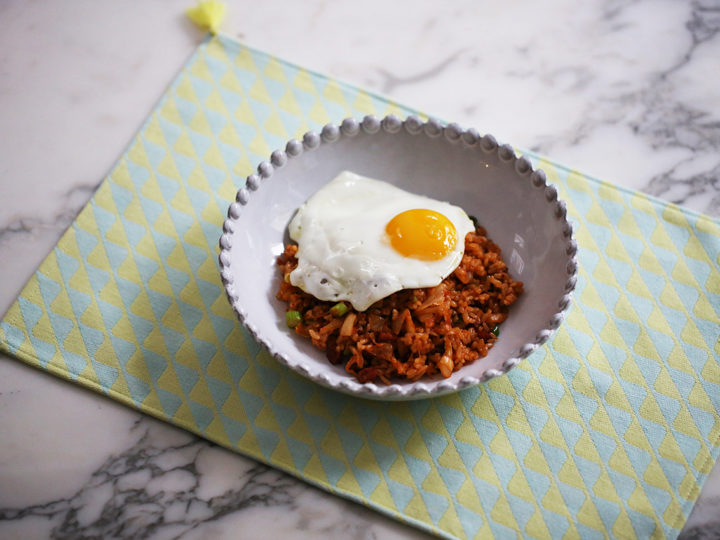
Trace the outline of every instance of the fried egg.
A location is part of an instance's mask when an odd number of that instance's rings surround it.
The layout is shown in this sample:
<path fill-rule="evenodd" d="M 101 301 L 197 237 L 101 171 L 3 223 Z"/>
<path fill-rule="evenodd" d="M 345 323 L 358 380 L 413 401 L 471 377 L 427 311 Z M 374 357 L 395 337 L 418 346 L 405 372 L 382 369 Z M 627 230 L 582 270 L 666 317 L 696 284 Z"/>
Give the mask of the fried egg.
<path fill-rule="evenodd" d="M 290 283 L 323 301 L 349 301 L 357 311 L 363 311 L 379 300 L 401 289 L 435 286 L 456 269 L 463 257 L 465 235 L 476 228 L 465 212 L 457 206 L 407 192 L 388 183 L 344 171 L 318 191 L 299 208 L 289 225 L 289 235 L 298 245 L 298 266 L 289 274 Z"/>

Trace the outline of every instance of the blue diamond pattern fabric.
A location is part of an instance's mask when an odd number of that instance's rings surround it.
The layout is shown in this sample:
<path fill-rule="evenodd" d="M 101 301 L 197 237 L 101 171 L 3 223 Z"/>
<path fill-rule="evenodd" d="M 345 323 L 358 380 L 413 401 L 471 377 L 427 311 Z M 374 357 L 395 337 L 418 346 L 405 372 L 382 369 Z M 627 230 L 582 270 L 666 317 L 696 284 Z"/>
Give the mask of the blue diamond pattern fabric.
<path fill-rule="evenodd" d="M 216 263 L 217 243 L 226 211 L 248 174 L 287 140 L 350 116 L 416 113 L 411 109 L 220 36 L 207 38 L 180 72 L 120 160 L 0 321 L 0 349 L 26 363 L 93 390 L 319 486 L 440 536 L 456 538 L 515 537 L 676 538 L 720 452 L 720 271 L 720 224 L 711 218 L 583 175 L 530 152 L 523 153 L 550 178 L 567 204 L 578 245 L 579 274 L 574 303 L 554 338 L 505 376 L 453 395 L 413 402 L 377 403 L 342 395 L 320 387 L 279 365 L 238 323 L 225 298 Z"/>

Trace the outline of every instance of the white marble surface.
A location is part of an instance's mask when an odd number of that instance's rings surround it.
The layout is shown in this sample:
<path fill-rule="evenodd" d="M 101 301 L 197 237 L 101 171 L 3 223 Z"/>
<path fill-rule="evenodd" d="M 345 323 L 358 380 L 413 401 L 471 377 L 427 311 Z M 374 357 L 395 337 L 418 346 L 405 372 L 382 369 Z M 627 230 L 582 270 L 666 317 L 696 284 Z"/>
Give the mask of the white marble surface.
<path fill-rule="evenodd" d="M 285 58 L 378 91 L 443 118 L 493 134 L 520 147 L 535 150 L 588 173 L 720 216 L 720 1 L 638 0 L 463 2 L 309 1 L 231 1 L 224 32 Z M 311 487 L 5 357 L 0 357 L 0 538 L 306 538 L 418 538 L 422 533 Z M 4 311 L 112 166 L 168 84 L 203 36 L 181 15 L 191 0 L 100 2 L 91 0 L 45 1 L 3 0 L 0 5 L 0 313 Z M 682 536 L 686 538 L 717 538 L 720 532 L 720 472 L 708 481 Z"/>

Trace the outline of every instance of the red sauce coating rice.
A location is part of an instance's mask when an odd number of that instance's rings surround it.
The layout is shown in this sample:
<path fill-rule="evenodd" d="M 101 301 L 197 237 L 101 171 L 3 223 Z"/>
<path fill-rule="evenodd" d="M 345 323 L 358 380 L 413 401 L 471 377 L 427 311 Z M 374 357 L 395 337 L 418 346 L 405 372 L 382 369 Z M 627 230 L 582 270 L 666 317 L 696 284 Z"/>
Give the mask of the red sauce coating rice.
<path fill-rule="evenodd" d="M 330 364 L 342 364 L 360 383 L 375 382 L 390 384 L 393 379 L 417 380 L 438 375 L 446 378 L 463 366 L 485 356 L 496 340 L 499 326 L 507 318 L 509 308 L 522 293 L 523 283 L 512 279 L 502 258 L 500 248 L 487 237 L 485 228 L 479 227 L 465 237 L 465 252 L 459 267 L 436 287 L 401 290 L 375 303 L 363 312 L 357 312 L 347 301 L 340 317 L 337 309 L 330 310 L 337 303 L 321 301 L 289 283 L 288 275 L 297 265 L 297 245 L 289 244 L 276 260 L 284 277 L 276 297 L 287 304 L 287 311 L 298 311 L 302 319 L 294 329 L 297 334 L 310 339 L 315 346 L 324 352 Z"/>

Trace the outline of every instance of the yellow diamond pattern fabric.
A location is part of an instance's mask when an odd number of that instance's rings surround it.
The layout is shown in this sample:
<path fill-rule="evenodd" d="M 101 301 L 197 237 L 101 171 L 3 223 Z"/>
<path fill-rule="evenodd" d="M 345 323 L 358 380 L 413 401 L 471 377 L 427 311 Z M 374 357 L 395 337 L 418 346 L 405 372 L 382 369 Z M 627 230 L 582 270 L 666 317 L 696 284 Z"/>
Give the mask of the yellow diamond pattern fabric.
<path fill-rule="evenodd" d="M 711 218 L 589 178 L 531 153 L 524 154 L 545 171 L 567 204 L 578 242 L 579 277 L 574 303 L 554 339 L 505 376 L 453 395 L 409 403 L 374 403 L 339 394 L 313 384 L 275 362 L 237 321 L 225 298 L 216 266 L 217 244 L 226 209 L 257 164 L 291 138 L 348 116 L 412 113 L 410 109 L 221 37 L 212 37 L 197 49 L 103 184 L 34 275 L 0 323 L 0 348 L 10 355 L 311 482 L 441 536 L 461 538 L 514 537 L 541 538 L 676 538 L 720 450 L 720 224 Z"/>

